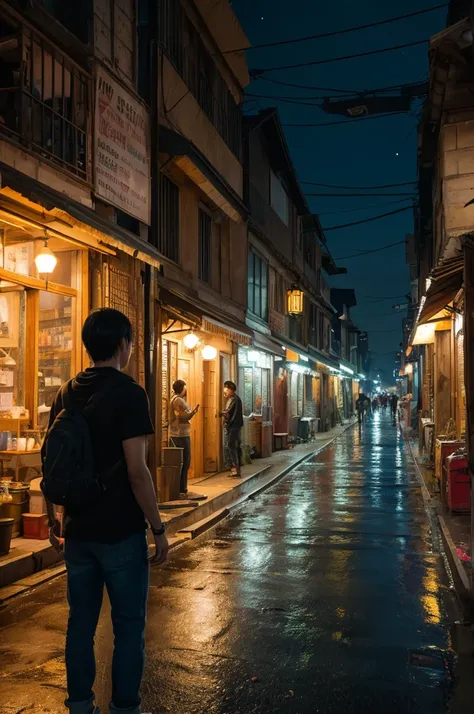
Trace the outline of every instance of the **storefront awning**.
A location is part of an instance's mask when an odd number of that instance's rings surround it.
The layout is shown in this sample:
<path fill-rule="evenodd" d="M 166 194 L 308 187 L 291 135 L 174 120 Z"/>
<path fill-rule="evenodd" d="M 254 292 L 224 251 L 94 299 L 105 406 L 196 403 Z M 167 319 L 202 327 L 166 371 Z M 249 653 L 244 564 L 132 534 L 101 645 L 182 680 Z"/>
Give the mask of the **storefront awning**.
<path fill-rule="evenodd" d="M 201 152 L 186 137 L 160 125 L 159 136 L 160 151 L 174 156 L 174 162 L 230 219 L 238 223 L 242 217 L 246 218 L 248 212 L 242 200 L 225 180 L 219 175 Z"/>
<path fill-rule="evenodd" d="M 277 341 L 266 336 L 261 333 L 255 331 L 253 340 L 255 347 L 271 353 L 277 356 L 284 358 L 285 356 L 285 350 L 282 345 L 281 341 Z"/>
<path fill-rule="evenodd" d="M 431 272 L 429 287 L 418 317 L 418 324 L 426 323 L 452 302 L 461 288 L 463 283 L 463 257 L 458 257 L 445 261 Z"/>
<path fill-rule="evenodd" d="M 223 336 L 238 344 L 250 346 L 252 343 L 254 333 L 246 324 L 233 317 L 220 314 L 194 296 L 182 295 L 168 288 L 160 287 L 159 296 L 165 311 L 168 305 L 175 314 L 182 310 L 184 322 L 188 316 L 194 316 L 194 321 L 199 320 L 201 324 L 199 328 L 208 332 Z"/>
<path fill-rule="evenodd" d="M 66 239 L 72 239 L 89 247 L 111 246 L 155 267 L 160 268 L 160 256 L 155 247 L 121 227 L 102 218 L 93 210 L 71 199 L 65 194 L 60 194 L 30 177 L 20 173 L 0 162 L 0 198 L 3 211 L 9 212 L 18 219 L 27 209 L 31 219 L 37 214 L 36 221 L 45 228 L 52 230 Z M 108 249 L 103 252 L 112 252 Z"/>
<path fill-rule="evenodd" d="M 232 341 L 238 344 L 250 346 L 252 344 L 253 332 L 245 324 L 226 316 L 225 322 L 210 316 L 204 311 L 202 323 L 202 329 L 208 332 L 227 337 Z"/>
<path fill-rule="evenodd" d="M 336 370 L 339 371 L 339 363 L 332 358 L 327 356 L 311 347 L 309 347 L 308 353 L 310 358 L 321 365 L 325 366 L 325 367 L 334 371 Z"/>

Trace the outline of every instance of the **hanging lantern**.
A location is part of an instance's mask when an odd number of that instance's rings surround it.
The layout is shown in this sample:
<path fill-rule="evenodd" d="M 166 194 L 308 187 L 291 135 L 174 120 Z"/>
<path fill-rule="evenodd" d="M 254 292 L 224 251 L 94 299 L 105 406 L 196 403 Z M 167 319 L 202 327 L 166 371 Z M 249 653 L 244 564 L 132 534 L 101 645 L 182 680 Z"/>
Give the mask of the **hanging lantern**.
<path fill-rule="evenodd" d="M 186 348 L 190 350 L 194 350 L 197 346 L 199 342 L 199 337 L 192 331 L 191 331 L 183 337 L 183 342 Z"/>
<path fill-rule="evenodd" d="M 210 345 L 205 345 L 203 348 L 201 353 L 202 355 L 203 360 L 209 361 L 214 359 L 217 355 L 217 349 L 214 347 Z"/>
<path fill-rule="evenodd" d="M 45 238 L 44 245 L 38 252 L 35 257 L 35 263 L 39 274 L 46 275 L 50 275 L 54 270 L 57 264 L 57 259 L 54 253 L 49 249 L 48 244 L 48 238 L 46 234 Z"/>
<path fill-rule="evenodd" d="M 289 315 L 299 316 L 303 314 L 303 291 L 294 283 L 287 292 L 287 311 Z"/>

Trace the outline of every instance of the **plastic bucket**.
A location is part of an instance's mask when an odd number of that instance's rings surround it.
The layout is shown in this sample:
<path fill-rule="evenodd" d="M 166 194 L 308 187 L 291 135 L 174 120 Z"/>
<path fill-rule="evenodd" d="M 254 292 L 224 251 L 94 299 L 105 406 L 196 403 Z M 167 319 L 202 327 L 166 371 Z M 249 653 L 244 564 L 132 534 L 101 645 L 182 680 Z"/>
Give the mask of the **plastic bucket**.
<path fill-rule="evenodd" d="M 0 518 L 0 556 L 6 555 L 10 552 L 11 541 L 13 533 L 14 519 L 12 518 Z"/>
<path fill-rule="evenodd" d="M 9 491 L 12 498 L 12 502 L 3 504 L 0 508 L 0 516 L 3 518 L 10 518 L 14 519 L 13 533 L 13 537 L 16 537 L 22 534 L 22 514 L 28 512 L 29 502 L 28 494 L 29 492 L 29 485 L 21 485 L 17 486 L 11 483 L 9 487 Z"/>

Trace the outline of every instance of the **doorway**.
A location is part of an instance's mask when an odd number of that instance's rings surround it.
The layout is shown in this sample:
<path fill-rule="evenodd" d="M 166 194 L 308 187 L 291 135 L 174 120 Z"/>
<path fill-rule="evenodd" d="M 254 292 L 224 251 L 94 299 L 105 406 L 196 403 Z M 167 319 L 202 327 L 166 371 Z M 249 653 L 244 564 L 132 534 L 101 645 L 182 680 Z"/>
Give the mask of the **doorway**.
<path fill-rule="evenodd" d="M 217 428 L 218 420 L 216 419 L 217 405 L 217 359 L 203 361 L 203 403 L 202 407 L 203 429 L 203 470 L 205 474 L 215 473 L 218 467 L 217 452 L 218 439 L 217 438 Z"/>

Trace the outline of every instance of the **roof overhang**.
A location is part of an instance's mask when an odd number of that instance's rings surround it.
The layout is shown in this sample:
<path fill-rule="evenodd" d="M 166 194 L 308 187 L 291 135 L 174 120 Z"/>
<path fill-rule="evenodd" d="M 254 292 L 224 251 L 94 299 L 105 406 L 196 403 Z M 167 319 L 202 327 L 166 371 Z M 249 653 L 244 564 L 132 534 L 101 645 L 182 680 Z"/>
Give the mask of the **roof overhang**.
<path fill-rule="evenodd" d="M 92 248 L 100 252 L 115 255 L 114 248 L 118 249 L 159 269 L 161 264 L 160 255 L 154 246 L 137 236 L 102 218 L 93 210 L 71 199 L 65 194 L 58 193 L 34 179 L 19 172 L 0 162 L 0 215 L 4 221 L 31 229 L 42 230 L 46 229 L 52 234 L 79 246 Z"/>
<path fill-rule="evenodd" d="M 415 322 L 409 340 L 409 345 L 431 344 L 434 340 L 435 331 L 441 329 L 447 329 L 446 324 L 450 322 L 453 311 L 453 302 L 463 286 L 463 279 L 464 259 L 462 256 L 446 260 L 434 269 L 427 281 L 426 293 L 421 300 Z"/>
<path fill-rule="evenodd" d="M 175 164 L 208 196 L 210 200 L 232 220 L 237 223 L 243 218 L 247 217 L 247 210 L 242 200 L 220 175 L 216 171 L 199 150 L 185 137 L 164 126 L 160 126 L 159 137 L 160 152 L 171 155 Z"/>

